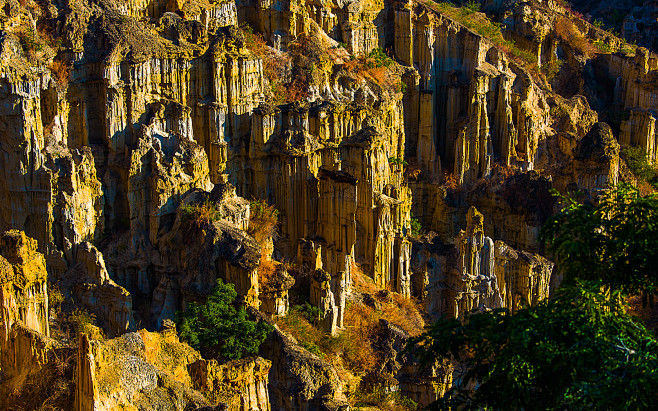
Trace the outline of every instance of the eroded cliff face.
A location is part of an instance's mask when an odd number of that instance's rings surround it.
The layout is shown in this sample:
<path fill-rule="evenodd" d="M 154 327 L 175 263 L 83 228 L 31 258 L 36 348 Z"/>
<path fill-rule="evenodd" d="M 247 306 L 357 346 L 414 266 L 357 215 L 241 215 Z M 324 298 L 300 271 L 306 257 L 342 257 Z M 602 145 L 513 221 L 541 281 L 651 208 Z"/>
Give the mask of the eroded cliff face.
<path fill-rule="evenodd" d="M 2 304 L 2 352 L 4 352 L 14 323 L 22 323 L 28 328 L 48 336 L 49 334 L 47 280 L 46 262 L 43 255 L 37 251 L 37 242 L 20 231 L 13 230 L 2 234 L 0 238 L 0 266 L 2 270 L 1 280 Z"/>
<path fill-rule="evenodd" d="M 440 239 L 428 237 L 413 245 L 418 249 L 412 266 L 414 285 L 414 290 L 425 303 L 428 312 L 437 316 L 441 315 L 456 316 L 473 310 L 491 308 L 508 308 L 512 312 L 526 304 L 535 304 L 540 300 L 549 296 L 553 264 L 540 255 L 517 251 L 501 241 L 495 241 L 484 235 L 484 217 L 475 207 L 471 207 L 466 216 L 467 226 L 456 237 L 453 245 L 441 244 Z"/>
<path fill-rule="evenodd" d="M 484 1 L 483 10 L 503 25 L 484 37 L 480 29 L 433 4 L 407 0 L 375 1 L 130 0 L 0 1 L 0 151 L 0 196 L 0 230 L 14 229 L 0 238 L 4 340 L 1 354 L 12 384 L 50 366 L 58 349 L 76 350 L 75 409 L 149 408 L 156 392 L 174 410 L 221 404 L 237 409 L 347 409 L 354 388 L 341 379 L 335 367 L 307 351 L 279 329 L 269 336 L 259 358 L 224 364 L 204 358 L 177 340 L 174 331 L 135 332 L 138 325 L 157 330 L 190 302 L 202 301 L 219 279 L 234 284 L 240 303 L 273 318 L 286 316 L 291 307 L 306 302 L 320 309 L 314 327 L 338 339 L 353 326 L 348 303 L 378 305 L 355 289 L 354 273 L 363 272 L 377 289 L 393 291 L 410 304 L 419 299 L 426 313 L 458 316 L 474 309 L 508 308 L 512 311 L 550 296 L 553 268 L 536 236 L 557 205 L 549 190 L 587 190 L 590 200 L 619 179 L 621 148 L 639 145 L 653 162 L 658 156 L 655 127 L 655 56 L 643 48 L 631 48 L 608 33 L 572 15 L 555 1 Z M 398 390 L 424 405 L 438 398 L 452 383 L 449 367 L 420 368 L 411 358 L 399 363 L 393 358 L 410 334 L 388 321 L 377 326 L 374 348 L 388 360 L 358 372 L 361 387 Z M 66 302 L 89 312 L 111 341 L 82 337 L 77 348 L 49 339 L 47 281 L 60 289 Z M 270 231 L 257 216 L 269 203 L 278 211 Z M 492 24 L 482 12 L 474 15 L 483 24 Z M 629 112 L 613 123 L 614 113 Z"/>
<path fill-rule="evenodd" d="M 343 410 L 350 409 L 343 391 L 342 383 L 333 367 L 297 344 L 278 329 L 274 329 L 260 348 L 259 355 L 269 359 L 272 363 L 269 379 L 269 391 L 272 410 L 285 410 L 289 409 L 304 410 L 322 409 L 337 410 Z"/>
<path fill-rule="evenodd" d="M 246 410 L 270 410 L 267 390 L 270 362 L 261 358 L 254 358 L 218 365 L 214 360 L 210 362 L 202 359 L 198 353 L 186 344 L 179 342 L 174 328 L 158 333 L 153 333 L 142 330 L 136 333 L 127 333 L 113 340 L 101 341 L 90 340 L 85 336 L 81 336 L 77 359 L 75 409 L 82 410 L 111 410 L 120 408 L 147 409 L 162 407 L 179 410 L 199 408 L 205 406 L 217 405 L 225 409 Z"/>
<path fill-rule="evenodd" d="M 22 406 L 33 408 L 45 402 L 51 405 L 76 410 L 152 409 L 162 407 L 179 410 L 211 406 L 247 410 L 269 410 L 268 375 L 271 363 L 261 358 L 251 358 L 224 364 L 203 360 L 198 352 L 179 340 L 175 327 L 169 320 L 160 332 L 126 332 L 133 310 L 111 305 L 119 298 L 113 291 L 119 289 L 119 295 L 131 296 L 109 279 L 99 251 L 87 243 L 77 249 L 78 264 L 66 276 L 66 281 L 75 281 L 74 274 L 96 275 L 95 283 L 80 283 L 69 288 L 79 303 L 97 313 L 105 332 L 122 335 L 110 340 L 93 340 L 88 333 L 73 334 L 73 339 L 79 338 L 77 346 L 72 346 L 67 338 L 50 338 L 46 264 L 44 256 L 36 250 L 36 241 L 17 231 L 9 231 L 0 236 L 0 265 L 2 269 L 2 339 L 0 343 L 0 364 L 4 373 L 0 387 L 0 403 L 4 407 Z M 91 301 L 86 298 L 98 298 L 102 301 Z"/>

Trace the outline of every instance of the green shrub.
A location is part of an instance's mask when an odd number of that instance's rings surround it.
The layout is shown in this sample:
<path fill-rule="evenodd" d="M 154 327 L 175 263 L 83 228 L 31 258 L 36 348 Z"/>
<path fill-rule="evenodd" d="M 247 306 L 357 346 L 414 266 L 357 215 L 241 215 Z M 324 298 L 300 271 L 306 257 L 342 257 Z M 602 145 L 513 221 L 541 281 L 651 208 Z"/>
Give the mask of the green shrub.
<path fill-rule="evenodd" d="M 428 328 L 426 333 L 409 341 L 406 351 L 416 347 L 414 354 L 425 364 L 433 364 L 438 360 L 451 360 L 457 364 L 455 384 L 437 403 L 430 405 L 430 409 L 492 409 L 558 410 L 597 409 L 657 409 L 658 399 L 651 390 L 658 382 L 658 343 L 652 333 L 646 329 L 640 320 L 628 314 L 626 304 L 619 294 L 602 292 L 600 284 L 580 283 L 573 287 L 559 289 L 556 298 L 542 300 L 535 306 L 518 310 L 513 316 L 507 309 L 468 313 L 461 319 L 443 317 Z"/>
<path fill-rule="evenodd" d="M 386 55 L 385 51 L 381 48 L 375 48 L 368 54 L 366 62 L 366 66 L 368 69 L 384 67 L 389 67 L 394 62 L 391 58 Z"/>
<path fill-rule="evenodd" d="M 613 52 L 613 50 L 612 46 L 605 42 L 600 39 L 598 39 L 594 41 L 594 45 L 600 50 L 605 53 L 609 53 Z"/>
<path fill-rule="evenodd" d="M 300 344 L 301 346 L 311 353 L 319 357 L 319 358 L 323 358 L 326 356 L 315 343 L 309 342 L 305 342 L 301 341 Z"/>
<path fill-rule="evenodd" d="M 401 158 L 392 156 L 388 158 L 389 164 L 404 166 L 408 165 L 408 162 Z"/>
<path fill-rule="evenodd" d="M 410 226 L 411 230 L 411 235 L 414 237 L 418 237 L 421 235 L 422 231 L 422 225 L 418 219 L 412 217 L 411 220 Z"/>
<path fill-rule="evenodd" d="M 622 157 L 627 163 L 630 169 L 638 179 L 651 183 L 655 180 L 658 174 L 656 169 L 649 161 L 646 153 L 641 147 L 629 147 L 622 150 Z"/>
<path fill-rule="evenodd" d="M 319 321 L 321 316 L 321 312 L 319 308 L 310 304 L 306 302 L 302 305 L 293 306 L 293 310 L 297 311 L 311 324 L 317 325 Z"/>
<path fill-rule="evenodd" d="M 50 309 L 54 312 L 57 317 L 61 310 L 61 306 L 65 299 L 58 286 L 53 283 L 48 283 L 48 304 Z"/>
<path fill-rule="evenodd" d="M 204 304 L 189 303 L 187 309 L 176 314 L 176 321 L 181 339 L 200 351 L 205 358 L 216 358 L 223 361 L 239 359 L 248 356 L 257 354 L 258 348 L 272 330 L 272 326 L 263 322 L 257 322 L 249 320 L 244 307 L 236 308 L 234 304 L 237 295 L 233 284 L 225 284 L 219 279 Z"/>
<path fill-rule="evenodd" d="M 658 239 L 658 195 L 643 195 L 636 187 L 620 183 L 617 187 L 612 188 L 602 194 L 595 204 L 580 202 L 576 196 L 563 196 L 560 200 L 561 210 L 547 221 L 542 229 L 540 239 L 546 242 L 554 260 L 564 275 L 563 283 L 572 283 L 577 280 L 594 281 L 601 281 L 605 287 L 631 294 L 648 296 L 654 294 L 658 288 L 658 250 L 655 245 Z"/>
<path fill-rule="evenodd" d="M 200 228 L 212 223 L 221 219 L 221 214 L 216 204 L 208 199 L 202 203 L 196 204 L 185 204 L 181 206 L 182 218 L 184 223 Z"/>
<path fill-rule="evenodd" d="M 481 7 L 479 2 L 474 0 L 470 0 L 464 7 L 465 9 L 470 11 L 473 12 L 479 12 Z"/>
<path fill-rule="evenodd" d="M 19 32 L 19 41 L 24 52 L 29 53 L 41 51 L 43 48 L 43 44 L 39 40 L 35 31 L 32 27 L 27 27 Z"/>
<path fill-rule="evenodd" d="M 95 335 L 94 324 L 97 318 L 94 314 L 78 308 L 77 308 L 68 315 L 68 321 L 71 327 L 72 331 L 74 331 L 75 335 L 81 333 L 89 335 Z"/>
<path fill-rule="evenodd" d="M 546 77 L 546 79 L 550 81 L 550 80 L 554 78 L 558 75 L 563 64 L 562 60 L 557 59 L 551 61 L 547 63 L 542 66 L 542 70 L 544 73 Z"/>

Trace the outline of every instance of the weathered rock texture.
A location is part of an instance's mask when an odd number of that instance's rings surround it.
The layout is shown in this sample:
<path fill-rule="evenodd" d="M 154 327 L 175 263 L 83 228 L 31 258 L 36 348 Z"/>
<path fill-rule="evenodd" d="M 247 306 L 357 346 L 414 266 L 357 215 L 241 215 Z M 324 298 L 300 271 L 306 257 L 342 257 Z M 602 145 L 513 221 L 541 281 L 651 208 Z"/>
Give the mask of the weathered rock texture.
<path fill-rule="evenodd" d="M 70 296 L 76 304 L 90 312 L 94 313 L 101 326 L 110 337 L 133 329 L 135 325 L 133 314 L 132 298 L 126 289 L 118 285 L 110 278 L 105 265 L 103 255 L 91 244 L 85 242 L 78 245 L 75 250 L 75 258 L 76 264 L 71 267 L 59 283 L 64 290 L 69 290 Z"/>
<path fill-rule="evenodd" d="M 586 189 L 591 199 L 619 178 L 621 148 L 638 145 L 656 163 L 656 78 L 658 59 L 643 47 L 624 51 L 621 40 L 572 15 L 555 0 L 481 2 L 528 61 L 439 12 L 433 4 L 410 0 L 374 1 L 138 0 L 0 1 L 0 218 L 0 230 L 14 230 L 1 237 L 2 368 L 15 386 L 51 364 L 51 354 L 61 348 L 49 339 L 47 279 L 56 284 L 66 298 L 94 315 L 111 341 L 79 340 L 75 409 L 160 408 L 184 409 L 219 402 L 236 409 L 270 409 L 331 409 L 348 407 L 335 370 L 276 330 L 261 349 L 262 359 L 223 364 L 204 360 L 167 333 L 134 332 L 138 323 L 154 331 L 190 302 L 203 300 L 218 279 L 234 284 L 240 303 L 271 316 L 285 316 L 295 297 L 321 308 L 319 328 L 334 336 L 348 327 L 345 312 L 357 266 L 380 288 L 421 299 L 429 313 L 457 316 L 473 309 L 506 307 L 512 310 L 547 297 L 552 269 L 536 236 L 556 206 L 549 190 Z M 413 361 L 402 364 L 393 359 L 403 339 L 392 326 L 384 326 L 382 376 L 370 379 L 373 385 L 400 390 L 425 405 L 438 397 L 451 382 L 449 373 L 437 368 L 421 372 Z M 274 205 L 278 211 L 277 233 L 255 236 L 251 199 Z M 556 29 L 565 20 L 589 47 L 604 42 L 611 50 L 580 47 Z M 628 33 L 640 28 L 629 19 Z M 419 237 L 418 228 L 436 233 Z M 545 80 L 553 66 L 555 78 Z"/>
<path fill-rule="evenodd" d="M 429 175 L 444 170 L 457 176 L 459 182 L 473 183 L 476 179 L 489 176 L 494 161 L 499 161 L 506 165 L 518 164 L 531 169 L 535 164 L 539 143 L 551 134 L 547 100 L 544 92 L 535 84 L 527 71 L 512 61 L 487 40 L 423 6 L 410 3 L 405 7 L 396 10 L 396 30 L 395 53 L 404 61 L 417 67 L 420 77 L 417 89 L 410 93 L 405 109 L 405 121 L 410 155 L 416 154 L 416 160 L 423 171 Z M 437 152 L 439 157 L 430 156 L 428 152 Z M 419 35 L 410 35 L 411 30 Z"/>
<path fill-rule="evenodd" d="M 113 340 L 101 341 L 90 340 L 85 336 L 81 336 L 78 353 L 75 410 L 111 410 L 121 408 L 151 409 L 162 408 L 181 410 L 211 405 L 217 405 L 236 410 L 270 410 L 266 387 L 270 363 L 262 358 L 250 359 L 219 365 L 213 361 L 202 360 L 199 354 L 186 344 L 180 343 L 174 328 L 154 334 L 143 330 L 136 333 L 127 333 Z"/>
<path fill-rule="evenodd" d="M 629 118 L 622 121 L 619 142 L 622 146 L 631 147 L 640 147 L 645 150 L 650 161 L 655 163 L 658 158 L 655 124 L 656 116 L 655 112 L 658 107 L 658 94 L 655 89 L 654 83 L 658 72 L 658 57 L 650 54 L 648 50 L 639 47 L 633 59 L 623 58 L 618 55 L 611 55 L 607 67 L 609 76 L 615 80 L 614 101 L 617 108 L 621 110 L 626 110 L 629 114 Z"/>
<path fill-rule="evenodd" d="M 525 252 L 518 252 L 501 241 L 494 242 L 491 238 L 484 235 L 484 216 L 471 206 L 467 215 L 467 228 L 456 237 L 454 246 L 444 245 L 428 240 L 417 243 L 418 249 L 413 265 L 414 289 L 425 302 L 428 312 L 437 315 L 457 316 L 475 309 L 498 308 L 508 308 L 513 312 L 527 304 L 535 304 L 540 300 L 548 297 L 553 263 L 538 255 Z"/>
<path fill-rule="evenodd" d="M 318 409 L 339 410 L 346 410 L 350 408 L 342 391 L 342 384 L 332 366 L 307 351 L 277 329 L 275 329 L 260 347 L 259 354 L 272 362 L 269 377 L 269 393 L 272 410 L 298 410 L 302 411 Z"/>
<path fill-rule="evenodd" d="M 208 361 L 202 359 L 190 365 L 190 373 L 194 382 L 194 388 L 202 392 L 212 403 L 226 403 L 231 410 L 251 411 L 270 411 L 270 404 L 268 390 L 268 375 L 271 365 L 270 361 L 259 358 L 250 358 L 231 362 L 224 364 L 219 364 L 214 360 Z"/>
<path fill-rule="evenodd" d="M 260 257 L 260 247 L 257 242 L 237 226 L 226 219 L 205 222 L 200 226 L 196 225 L 194 207 L 208 202 L 209 207 L 226 208 L 226 201 L 238 201 L 235 197 L 224 198 L 224 202 L 214 203 L 213 194 L 195 191 L 188 194 L 172 220 L 170 230 L 159 237 L 157 249 L 151 246 L 140 251 L 135 245 L 131 232 L 126 233 L 110 245 L 107 252 L 108 268 L 113 278 L 141 301 L 140 307 L 136 307 L 143 319 L 157 326 L 165 319 L 172 319 L 175 312 L 183 308 L 186 302 L 198 300 L 208 294 L 218 279 L 234 284 L 238 294 L 245 304 L 258 308 L 259 298 L 258 268 Z"/>
<path fill-rule="evenodd" d="M 5 353 L 13 324 L 21 322 L 26 327 L 47 336 L 49 335 L 47 280 L 46 262 L 42 254 L 37 251 L 37 244 L 35 240 L 28 237 L 22 232 L 16 230 L 3 233 L 0 237 L 0 287 L 1 319 L 2 333 L 0 341 L 0 349 Z"/>

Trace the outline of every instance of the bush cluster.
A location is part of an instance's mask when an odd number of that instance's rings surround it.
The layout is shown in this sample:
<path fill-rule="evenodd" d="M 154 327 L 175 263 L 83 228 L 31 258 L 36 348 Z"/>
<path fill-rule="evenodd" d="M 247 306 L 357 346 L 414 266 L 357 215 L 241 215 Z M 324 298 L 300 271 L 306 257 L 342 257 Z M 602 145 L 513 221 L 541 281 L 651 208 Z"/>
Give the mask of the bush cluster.
<path fill-rule="evenodd" d="M 256 355 L 261 344 L 274 328 L 269 324 L 249 320 L 244 307 L 236 308 L 235 303 L 237 295 L 233 284 L 224 284 L 222 280 L 218 280 L 216 285 L 212 290 L 205 303 L 189 303 L 186 310 L 177 312 L 176 321 L 181 339 L 200 351 L 205 358 L 215 358 L 223 361 L 236 360 L 247 356 Z"/>
<path fill-rule="evenodd" d="M 651 164 L 644 149 L 640 147 L 629 147 L 622 150 L 621 154 L 623 159 L 624 159 L 635 177 L 650 184 L 656 188 L 658 188 L 658 171 L 655 166 Z"/>
<path fill-rule="evenodd" d="M 185 204 L 181 206 L 182 218 L 184 223 L 193 226 L 197 228 L 201 228 L 218 220 L 222 217 L 217 205 L 208 199 L 207 198 L 204 202 L 195 204 Z"/>

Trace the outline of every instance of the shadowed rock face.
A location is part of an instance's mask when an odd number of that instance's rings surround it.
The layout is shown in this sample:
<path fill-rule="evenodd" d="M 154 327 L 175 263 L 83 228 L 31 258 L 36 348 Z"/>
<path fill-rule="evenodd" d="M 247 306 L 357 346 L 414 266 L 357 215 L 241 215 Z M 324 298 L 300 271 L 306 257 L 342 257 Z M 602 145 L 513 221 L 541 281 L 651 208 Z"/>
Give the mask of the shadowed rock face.
<path fill-rule="evenodd" d="M 300 410 L 348 410 L 349 406 L 342 391 L 342 384 L 332 366 L 309 352 L 279 330 L 275 329 L 260 347 L 259 354 L 272 362 L 269 378 L 270 383 L 269 387 L 270 401 L 273 410 L 295 409 Z M 262 321 L 268 321 L 259 313 L 253 310 L 251 314 Z"/>
<path fill-rule="evenodd" d="M 513 312 L 527 303 L 533 304 L 549 296 L 553 263 L 547 260 L 540 255 L 517 251 L 501 241 L 495 241 L 484 235 L 484 216 L 472 206 L 467 213 L 467 228 L 458 234 L 454 246 L 444 245 L 435 239 L 425 237 L 413 245 L 417 251 L 412 266 L 412 278 L 417 296 L 422 299 L 428 312 L 437 317 L 441 315 L 456 316 L 476 309 L 497 308 L 507 308 Z"/>
<path fill-rule="evenodd" d="M 613 135 L 609 125 L 605 123 L 595 123 L 583 139 L 580 140 L 576 148 L 575 158 L 578 160 L 590 160 L 597 161 L 601 163 L 608 162 L 619 156 L 619 145 Z"/>

